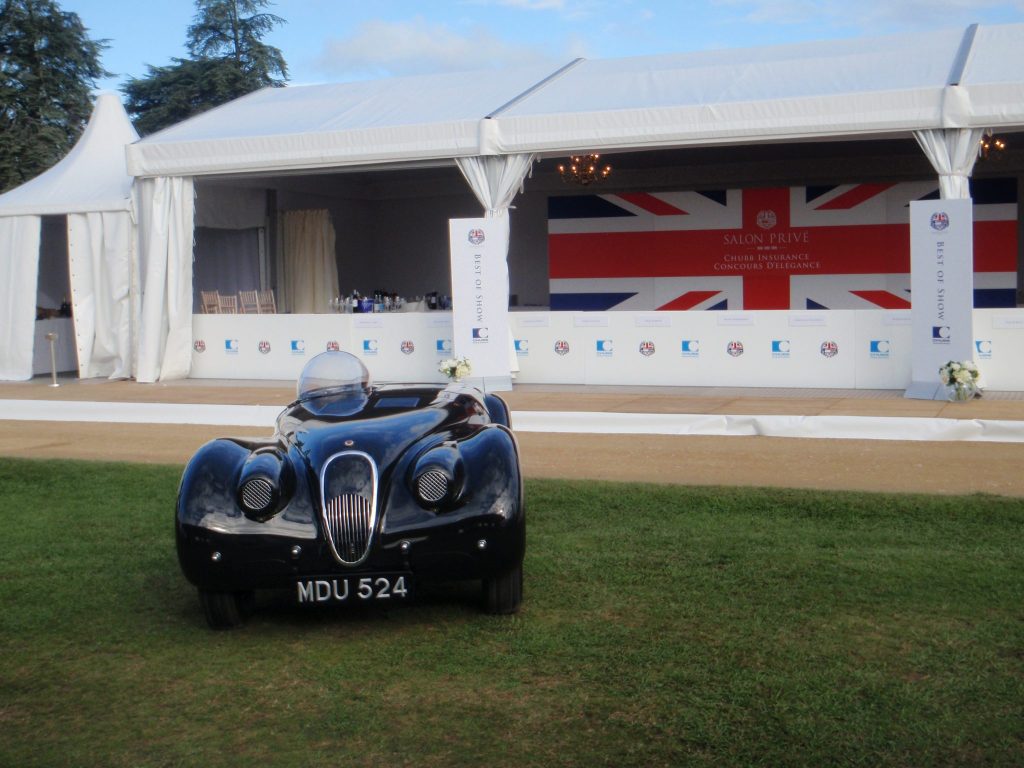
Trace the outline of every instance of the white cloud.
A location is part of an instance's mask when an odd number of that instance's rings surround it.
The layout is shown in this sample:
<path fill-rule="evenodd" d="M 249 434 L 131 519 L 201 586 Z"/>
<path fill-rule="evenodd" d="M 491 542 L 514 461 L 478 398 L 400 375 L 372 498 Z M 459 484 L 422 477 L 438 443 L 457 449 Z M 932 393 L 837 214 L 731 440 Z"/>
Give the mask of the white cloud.
<path fill-rule="evenodd" d="M 497 4 L 503 6 L 526 10 L 553 10 L 560 11 L 565 9 L 566 5 L 565 0 L 497 0 Z"/>
<path fill-rule="evenodd" d="M 369 21 L 359 26 L 351 36 L 328 40 L 316 62 L 318 68 L 328 77 L 369 77 L 498 68 L 542 61 L 560 61 L 564 56 L 556 55 L 534 46 L 516 44 L 500 39 L 484 27 L 477 26 L 464 33 L 457 32 L 447 25 L 418 17 L 404 22 Z"/>
<path fill-rule="evenodd" d="M 1020 14 L 1024 9 L 1024 3 L 1019 0 L 861 0 L 855 3 L 844 0 L 715 0 L 715 5 L 735 9 L 746 23 L 798 24 L 805 23 L 856 29 L 868 33 L 876 29 L 901 29 L 951 27 L 976 21 L 981 13 L 1004 11 L 1011 14 Z"/>

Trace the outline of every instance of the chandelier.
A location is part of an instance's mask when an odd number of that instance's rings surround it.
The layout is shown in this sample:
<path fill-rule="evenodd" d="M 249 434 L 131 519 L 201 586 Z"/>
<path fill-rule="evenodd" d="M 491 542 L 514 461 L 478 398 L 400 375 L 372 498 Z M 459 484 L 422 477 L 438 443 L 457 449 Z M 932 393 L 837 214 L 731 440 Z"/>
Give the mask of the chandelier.
<path fill-rule="evenodd" d="M 987 132 L 982 137 L 979 143 L 979 157 L 983 159 L 988 159 L 991 153 L 1000 153 L 1007 148 L 1004 140 L 996 136 L 993 136 L 991 132 Z"/>
<path fill-rule="evenodd" d="M 558 165 L 558 170 L 563 182 L 586 186 L 603 180 L 609 177 L 613 168 L 607 164 L 602 167 L 600 163 L 600 155 L 595 153 L 582 155 L 574 155 L 570 157 L 568 163 Z"/>

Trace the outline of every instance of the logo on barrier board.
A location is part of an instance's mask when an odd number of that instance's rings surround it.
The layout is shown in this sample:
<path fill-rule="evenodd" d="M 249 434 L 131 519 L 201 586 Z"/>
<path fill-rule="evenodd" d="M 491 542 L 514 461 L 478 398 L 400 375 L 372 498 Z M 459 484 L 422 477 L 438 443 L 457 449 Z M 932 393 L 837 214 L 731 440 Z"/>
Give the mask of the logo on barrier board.
<path fill-rule="evenodd" d="M 932 326 L 932 344 L 950 344 L 950 330 L 949 326 Z"/>
<path fill-rule="evenodd" d="M 598 356 L 609 357 L 613 355 L 614 347 L 613 340 L 607 339 L 596 340 L 596 352 Z"/>
<path fill-rule="evenodd" d="M 205 352 L 206 348 L 206 344 L 204 340 L 198 339 L 194 341 L 193 348 L 197 353 L 201 353 Z"/>
<path fill-rule="evenodd" d="M 889 340 L 871 340 L 869 343 L 869 352 L 871 358 L 880 359 L 888 359 L 890 356 L 891 346 Z"/>
<path fill-rule="evenodd" d="M 742 342 L 737 340 L 728 342 L 727 347 L 727 353 L 733 357 L 740 357 L 744 352 L 744 346 Z"/>
<path fill-rule="evenodd" d="M 335 352 L 340 351 L 340 347 L 339 343 L 335 340 L 331 340 L 326 343 L 326 351 L 333 351 Z"/>
<path fill-rule="evenodd" d="M 773 358 L 782 359 L 791 357 L 790 356 L 791 345 L 789 340 L 771 340 L 771 353 Z"/>
<path fill-rule="evenodd" d="M 489 335 L 488 328 L 486 327 L 472 327 L 472 339 L 473 343 L 487 343 Z"/>
<path fill-rule="evenodd" d="M 261 340 L 258 345 L 259 352 L 265 355 L 271 351 L 271 343 L 267 340 Z"/>
<path fill-rule="evenodd" d="M 452 343 L 451 339 L 436 339 L 436 352 L 440 355 L 447 355 L 451 353 L 452 349 Z"/>
<path fill-rule="evenodd" d="M 992 359 L 992 342 L 989 340 L 976 340 L 975 343 L 978 359 Z"/>
<path fill-rule="evenodd" d="M 515 339 L 514 342 L 516 354 L 520 356 L 529 356 L 529 339 Z"/>
<path fill-rule="evenodd" d="M 364 339 L 362 343 L 362 350 L 364 355 L 374 356 L 378 354 L 378 340 L 374 339 Z"/>
<path fill-rule="evenodd" d="M 291 354 L 296 355 L 305 355 L 305 344 L 304 340 L 300 339 L 292 339 L 290 342 L 290 348 Z"/>
<path fill-rule="evenodd" d="M 650 357 L 655 354 L 656 350 L 655 345 L 652 341 L 646 340 L 640 343 L 639 348 L 640 354 L 646 357 Z"/>
<path fill-rule="evenodd" d="M 228 354 L 237 355 L 239 352 L 239 343 L 237 339 L 225 339 L 224 344 L 225 353 Z"/>
<path fill-rule="evenodd" d="M 403 354 L 407 355 L 411 355 L 415 350 L 415 346 L 413 340 L 403 340 L 400 345 L 400 349 Z"/>
<path fill-rule="evenodd" d="M 694 358 L 699 357 L 700 347 L 700 342 L 697 340 L 681 340 L 681 355 L 684 357 L 692 357 Z"/>
<path fill-rule="evenodd" d="M 822 343 L 820 349 L 820 353 L 823 357 L 832 358 L 838 355 L 839 349 L 837 342 L 829 340 Z"/>
<path fill-rule="evenodd" d="M 554 345 L 554 352 L 560 356 L 566 356 L 570 351 L 570 345 L 568 341 L 564 340 L 557 340 Z"/>
<path fill-rule="evenodd" d="M 485 240 L 485 233 L 483 229 L 477 228 L 469 229 L 468 236 L 468 241 L 475 246 L 481 245 Z"/>
<path fill-rule="evenodd" d="M 949 227 L 950 221 L 948 214 L 944 212 L 937 212 L 932 214 L 930 221 L 930 225 L 932 229 L 941 232 Z"/>

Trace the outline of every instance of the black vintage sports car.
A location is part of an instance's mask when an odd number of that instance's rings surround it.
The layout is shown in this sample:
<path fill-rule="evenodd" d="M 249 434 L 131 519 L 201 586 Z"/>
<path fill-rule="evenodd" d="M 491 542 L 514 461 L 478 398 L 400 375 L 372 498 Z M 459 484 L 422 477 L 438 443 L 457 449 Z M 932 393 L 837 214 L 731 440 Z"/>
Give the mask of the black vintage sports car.
<path fill-rule="evenodd" d="M 370 385 L 368 371 L 356 357 L 343 352 L 326 352 L 311 359 L 299 377 L 298 398 L 279 415 L 275 435 L 269 440 L 221 438 L 204 445 L 186 466 L 177 498 L 176 528 L 177 552 L 184 575 L 196 586 L 209 625 L 220 630 L 243 622 L 255 588 L 289 588 L 299 604 L 392 603 L 409 600 L 422 579 L 482 579 L 484 608 L 490 613 L 515 613 L 522 600 L 522 566 L 525 547 L 525 513 L 517 446 L 510 429 L 508 408 L 500 398 L 463 385 Z"/>

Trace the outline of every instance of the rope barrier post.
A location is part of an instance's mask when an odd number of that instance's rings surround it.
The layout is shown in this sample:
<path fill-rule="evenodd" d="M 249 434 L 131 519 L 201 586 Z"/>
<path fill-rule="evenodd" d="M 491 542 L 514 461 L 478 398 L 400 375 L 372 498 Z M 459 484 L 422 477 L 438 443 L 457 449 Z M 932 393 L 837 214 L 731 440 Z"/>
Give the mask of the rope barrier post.
<path fill-rule="evenodd" d="M 51 370 L 52 380 L 51 387 L 59 387 L 60 385 L 57 380 L 55 343 L 59 337 L 58 333 L 54 332 L 48 332 L 45 337 L 50 342 L 51 364 Z"/>

